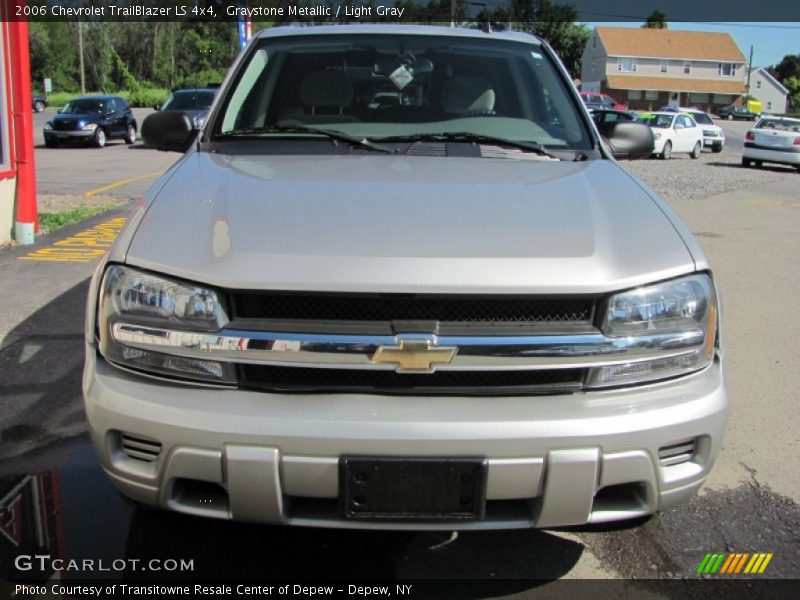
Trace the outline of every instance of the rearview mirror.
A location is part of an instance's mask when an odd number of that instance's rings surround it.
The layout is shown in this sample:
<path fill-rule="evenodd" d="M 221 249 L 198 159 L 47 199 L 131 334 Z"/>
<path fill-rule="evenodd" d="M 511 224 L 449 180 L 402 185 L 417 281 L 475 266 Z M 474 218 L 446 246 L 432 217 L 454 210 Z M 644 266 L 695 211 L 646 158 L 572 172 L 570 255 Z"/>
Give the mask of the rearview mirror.
<path fill-rule="evenodd" d="M 186 152 L 189 148 L 197 133 L 189 117 L 181 112 L 165 111 L 167 112 L 158 112 L 148 115 L 143 121 L 141 129 L 142 140 L 146 146 L 155 148 L 162 151 Z"/>
<path fill-rule="evenodd" d="M 605 140 L 615 159 L 640 159 L 649 157 L 652 153 L 654 148 L 654 136 L 650 127 L 646 124 L 629 121 L 611 121 L 599 125 L 598 129 Z"/>

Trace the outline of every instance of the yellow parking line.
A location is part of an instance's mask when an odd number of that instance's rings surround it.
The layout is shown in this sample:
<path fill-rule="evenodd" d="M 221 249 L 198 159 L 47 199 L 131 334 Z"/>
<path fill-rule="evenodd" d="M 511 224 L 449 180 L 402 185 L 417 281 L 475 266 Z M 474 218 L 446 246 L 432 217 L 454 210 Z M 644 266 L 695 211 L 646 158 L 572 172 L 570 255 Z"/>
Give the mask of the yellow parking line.
<path fill-rule="evenodd" d="M 124 225 L 127 219 L 126 217 L 117 217 L 63 239 L 54 242 L 51 246 L 38 249 L 24 256 L 19 257 L 20 260 L 47 262 L 88 262 L 98 259 L 106 253 L 113 243 L 119 231 Z"/>
<path fill-rule="evenodd" d="M 84 195 L 86 197 L 90 197 L 96 194 L 111 190 L 139 180 L 156 177 L 162 174 L 162 171 L 152 173 L 129 178 L 117 181 L 113 183 L 87 191 Z"/>

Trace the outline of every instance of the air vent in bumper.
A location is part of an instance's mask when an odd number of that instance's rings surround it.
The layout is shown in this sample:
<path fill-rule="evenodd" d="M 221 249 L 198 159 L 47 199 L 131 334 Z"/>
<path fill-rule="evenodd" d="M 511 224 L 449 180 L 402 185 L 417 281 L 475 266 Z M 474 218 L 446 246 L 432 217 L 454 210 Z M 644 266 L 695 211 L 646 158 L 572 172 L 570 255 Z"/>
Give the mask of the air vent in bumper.
<path fill-rule="evenodd" d="M 130 458 L 146 462 L 153 462 L 157 460 L 160 454 L 162 446 L 160 442 L 125 433 L 121 433 L 121 448 L 123 453 Z"/>
<path fill-rule="evenodd" d="M 659 462 L 662 467 L 672 466 L 690 461 L 694 456 L 696 452 L 696 441 L 691 439 L 659 448 L 658 453 Z"/>

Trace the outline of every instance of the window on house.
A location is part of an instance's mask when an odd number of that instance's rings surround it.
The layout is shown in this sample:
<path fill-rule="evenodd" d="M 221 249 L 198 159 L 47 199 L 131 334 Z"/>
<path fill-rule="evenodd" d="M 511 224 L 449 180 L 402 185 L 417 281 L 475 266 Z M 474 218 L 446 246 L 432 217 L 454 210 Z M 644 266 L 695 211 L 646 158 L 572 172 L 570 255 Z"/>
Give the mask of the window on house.
<path fill-rule="evenodd" d="M 735 77 L 736 73 L 736 65 L 733 63 L 718 63 L 718 75 L 724 77 Z"/>
<path fill-rule="evenodd" d="M 690 74 L 691 72 L 691 61 L 684 61 L 683 64 L 683 73 L 686 74 Z"/>
<path fill-rule="evenodd" d="M 668 65 L 669 61 L 667 60 L 661 60 L 660 63 L 660 72 L 663 73 L 667 73 L 668 71 Z"/>
<path fill-rule="evenodd" d="M 709 95 L 706 93 L 690 93 L 689 98 L 690 102 L 695 103 L 707 103 L 709 100 Z"/>
<path fill-rule="evenodd" d="M 759 89 L 761 88 L 761 82 L 762 81 L 758 80 L 756 82 L 756 88 Z"/>
<path fill-rule="evenodd" d="M 731 104 L 732 100 L 731 96 L 726 94 L 714 94 L 713 99 L 714 104 Z"/>
<path fill-rule="evenodd" d="M 627 96 L 629 100 L 640 100 L 642 97 L 642 91 L 640 90 L 628 90 Z"/>
<path fill-rule="evenodd" d="M 632 58 L 618 58 L 617 70 L 621 72 L 635 72 L 637 69 L 636 59 Z"/>
<path fill-rule="evenodd" d="M 773 102 L 769 101 L 767 103 L 767 110 L 772 110 L 772 103 Z"/>
<path fill-rule="evenodd" d="M 658 91 L 652 90 L 646 90 L 645 93 L 645 99 L 648 100 L 657 100 L 659 95 Z"/>

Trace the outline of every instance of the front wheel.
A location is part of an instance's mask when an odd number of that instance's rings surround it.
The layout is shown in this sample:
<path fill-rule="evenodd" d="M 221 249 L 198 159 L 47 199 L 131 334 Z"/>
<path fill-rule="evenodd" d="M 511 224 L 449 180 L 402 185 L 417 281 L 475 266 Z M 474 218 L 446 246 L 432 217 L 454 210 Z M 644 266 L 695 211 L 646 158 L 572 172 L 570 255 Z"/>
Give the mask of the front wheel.
<path fill-rule="evenodd" d="M 133 125 L 128 125 L 127 131 L 125 139 L 125 143 L 129 145 L 135 143 L 137 134 L 136 129 Z"/>
<path fill-rule="evenodd" d="M 693 159 L 697 159 L 700 158 L 702 148 L 702 144 L 701 142 L 697 142 L 689 156 Z"/>
<path fill-rule="evenodd" d="M 672 148 L 671 142 L 667 141 L 661 154 L 661 158 L 664 160 L 668 160 L 671 156 Z"/>
<path fill-rule="evenodd" d="M 712 147 L 712 151 L 715 153 L 719 153 L 722 151 L 723 147 L 722 145 L 715 145 Z"/>
<path fill-rule="evenodd" d="M 733 116 L 734 115 L 730 114 L 726 116 L 727 120 L 733 120 Z"/>
<path fill-rule="evenodd" d="M 94 141 L 94 145 L 99 148 L 105 147 L 107 140 L 106 133 L 102 128 L 98 128 L 95 135 Z"/>
<path fill-rule="evenodd" d="M 44 102 L 40 101 L 36 101 L 34 104 L 34 108 L 35 112 L 40 113 L 44 111 L 46 107 L 45 106 Z"/>
<path fill-rule="evenodd" d="M 49 148 L 54 148 L 58 147 L 59 144 L 57 139 L 50 138 L 46 138 L 45 141 L 45 146 Z"/>

